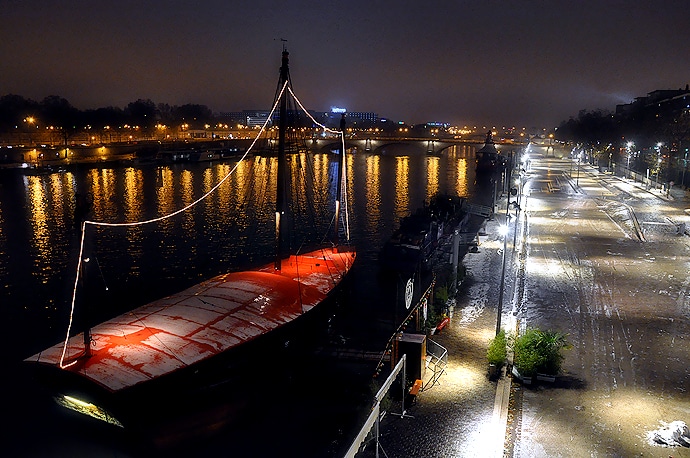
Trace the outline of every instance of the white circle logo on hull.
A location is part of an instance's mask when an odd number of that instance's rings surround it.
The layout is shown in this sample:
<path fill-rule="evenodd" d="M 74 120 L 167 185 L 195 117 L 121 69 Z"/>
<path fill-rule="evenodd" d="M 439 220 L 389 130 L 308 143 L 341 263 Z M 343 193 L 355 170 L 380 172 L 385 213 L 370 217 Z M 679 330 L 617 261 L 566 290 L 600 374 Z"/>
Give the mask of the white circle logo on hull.
<path fill-rule="evenodd" d="M 405 290 L 405 303 L 406 309 L 409 309 L 411 305 L 412 301 L 413 293 L 413 281 L 411 277 L 407 282 Z"/>

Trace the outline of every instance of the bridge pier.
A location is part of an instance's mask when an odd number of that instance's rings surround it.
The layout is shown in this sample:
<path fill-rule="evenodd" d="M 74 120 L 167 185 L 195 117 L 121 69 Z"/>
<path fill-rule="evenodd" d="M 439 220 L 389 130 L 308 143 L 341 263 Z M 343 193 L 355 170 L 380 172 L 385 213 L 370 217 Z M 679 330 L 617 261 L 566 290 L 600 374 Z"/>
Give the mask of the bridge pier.
<path fill-rule="evenodd" d="M 433 140 L 428 140 L 427 143 L 427 153 L 434 154 L 435 152 L 435 141 Z"/>

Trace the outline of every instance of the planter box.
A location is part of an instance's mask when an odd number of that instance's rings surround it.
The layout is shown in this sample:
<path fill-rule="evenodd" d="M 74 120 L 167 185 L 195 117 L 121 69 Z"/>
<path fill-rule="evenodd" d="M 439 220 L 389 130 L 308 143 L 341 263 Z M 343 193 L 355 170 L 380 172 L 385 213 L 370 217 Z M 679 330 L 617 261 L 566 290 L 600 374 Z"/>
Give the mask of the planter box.
<path fill-rule="evenodd" d="M 538 381 L 543 381 L 552 383 L 555 382 L 556 376 L 554 375 L 550 375 L 537 373 L 536 377 Z"/>
<path fill-rule="evenodd" d="M 513 366 L 512 369 L 512 375 L 518 379 L 519 379 L 522 384 L 527 385 L 531 385 L 532 383 L 532 378 L 531 376 L 529 377 L 521 375 L 515 366 Z"/>
<path fill-rule="evenodd" d="M 489 379 L 493 381 L 499 378 L 501 374 L 501 368 L 503 367 L 495 364 L 489 364 L 488 373 Z"/>

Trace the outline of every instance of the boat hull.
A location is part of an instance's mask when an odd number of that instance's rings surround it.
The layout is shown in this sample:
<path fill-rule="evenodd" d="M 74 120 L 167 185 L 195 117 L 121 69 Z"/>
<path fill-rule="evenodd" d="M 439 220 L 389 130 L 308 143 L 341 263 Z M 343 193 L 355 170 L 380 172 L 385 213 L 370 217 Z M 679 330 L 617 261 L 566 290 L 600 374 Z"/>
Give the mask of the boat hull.
<path fill-rule="evenodd" d="M 422 208 L 418 209 L 415 213 L 402 219 L 399 227 L 384 245 L 379 258 L 383 269 L 387 270 L 408 272 L 427 271 L 431 270 L 431 264 L 430 257 L 442 238 L 449 235 L 460 223 L 466 213 L 464 209 L 464 199 L 459 197 L 446 195 L 438 195 Z"/>
<path fill-rule="evenodd" d="M 239 387 L 262 380 L 270 384 L 271 372 L 284 370 L 294 340 L 312 337 L 330 310 L 355 259 L 355 252 L 341 252 L 328 248 L 284 259 L 281 271 L 275 271 L 273 263 L 254 270 L 220 275 L 178 293 L 143 306 L 93 327 L 91 357 L 75 357 L 84 351 L 81 333 L 68 340 L 69 357 L 60 366 L 63 344 L 58 344 L 26 359 L 25 363 L 48 395 L 57 398 L 66 395 L 100 406 L 122 426 L 134 431 L 157 429 L 167 435 L 174 429 L 171 424 L 183 423 L 188 430 L 197 412 L 204 411 L 204 419 L 214 418 L 208 411 L 215 412 L 227 420 L 232 417 L 228 412 L 241 408 L 251 399 L 244 390 L 238 394 Z"/>

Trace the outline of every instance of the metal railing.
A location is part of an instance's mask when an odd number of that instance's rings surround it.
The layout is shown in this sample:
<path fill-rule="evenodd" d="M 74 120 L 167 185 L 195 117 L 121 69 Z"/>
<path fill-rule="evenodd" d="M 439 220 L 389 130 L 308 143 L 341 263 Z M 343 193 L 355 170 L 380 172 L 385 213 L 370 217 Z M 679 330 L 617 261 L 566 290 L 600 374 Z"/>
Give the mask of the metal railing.
<path fill-rule="evenodd" d="M 366 441 L 372 429 L 374 429 L 375 447 L 376 458 L 378 458 L 380 450 L 387 456 L 380 443 L 379 438 L 380 437 L 379 430 L 380 422 L 386 412 L 381 410 L 381 402 L 389 391 L 395 380 L 400 375 L 402 379 L 401 382 L 402 391 L 401 404 L 401 413 L 399 414 L 402 418 L 407 417 L 405 408 L 406 370 L 406 354 L 403 354 L 391 373 L 381 387 L 375 397 L 371 412 L 353 442 L 344 456 L 344 458 L 355 458 L 358 453 Z"/>
<path fill-rule="evenodd" d="M 427 339 L 427 347 L 426 368 L 433 371 L 432 375 L 423 387 L 423 391 L 432 387 L 436 384 L 444 372 L 448 361 L 448 353 L 446 348 L 431 339 Z"/>

